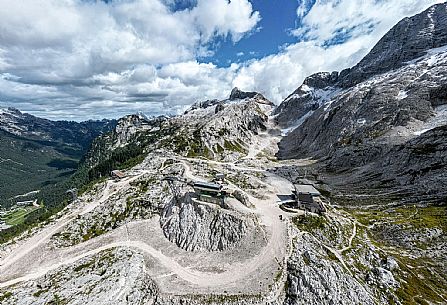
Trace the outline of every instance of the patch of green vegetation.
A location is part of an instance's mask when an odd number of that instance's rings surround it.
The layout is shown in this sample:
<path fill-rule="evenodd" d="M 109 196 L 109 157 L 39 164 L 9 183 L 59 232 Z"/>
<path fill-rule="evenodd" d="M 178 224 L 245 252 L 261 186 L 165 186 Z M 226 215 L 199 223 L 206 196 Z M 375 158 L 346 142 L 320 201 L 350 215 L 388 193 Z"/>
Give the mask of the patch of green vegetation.
<path fill-rule="evenodd" d="M 439 287 L 441 283 L 433 275 L 427 267 L 430 263 L 430 258 L 422 258 L 416 259 L 403 256 L 397 256 L 401 270 L 400 275 L 401 279 L 400 283 L 401 285 L 395 292 L 399 299 L 405 304 L 428 304 L 437 303 L 441 304 L 445 301 L 446 293 L 446 287 Z M 437 292 L 440 288 L 444 291 Z"/>
<path fill-rule="evenodd" d="M 49 289 L 41 289 L 39 290 L 34 293 L 33 292 L 33 296 L 37 298 L 39 297 L 44 293 L 48 292 Z"/>
<path fill-rule="evenodd" d="M 211 294 L 207 295 L 193 295 L 189 297 L 200 302 L 200 304 L 216 304 L 231 303 L 248 302 L 249 300 L 258 301 L 263 297 L 259 294 L 250 295 L 248 294 Z"/>
<path fill-rule="evenodd" d="M 237 142 L 227 141 L 229 140 L 224 140 L 224 148 L 230 151 L 232 151 L 242 153 L 246 153 L 246 151 L 242 146 L 242 145 Z"/>
<path fill-rule="evenodd" d="M 312 232 L 317 229 L 322 229 L 324 228 L 326 223 L 326 219 L 324 217 L 320 216 L 316 216 L 308 214 L 309 215 L 299 215 L 292 218 L 292 223 L 296 226 L 301 230 L 305 231 Z"/>
<path fill-rule="evenodd" d="M 325 248 L 326 252 L 327 255 L 329 259 L 335 261 L 339 261 L 336 255 L 331 251 L 327 248 Z"/>
<path fill-rule="evenodd" d="M 104 182 L 109 178 L 107 177 L 102 177 L 100 178 L 99 178 L 89 182 L 81 187 L 78 191 L 78 196 L 80 196 L 93 190 L 96 185 L 100 183 Z"/>
<path fill-rule="evenodd" d="M 213 158 L 213 152 L 205 145 L 201 139 L 202 137 L 199 129 L 195 130 L 192 135 L 184 131 L 179 131 L 178 129 L 174 129 L 170 136 L 160 141 L 159 147 L 164 147 L 170 149 L 176 153 L 181 154 L 186 154 L 187 157 L 194 158 L 200 157 L 209 158 Z"/>
<path fill-rule="evenodd" d="M 224 153 L 225 150 L 224 149 L 220 144 L 216 144 L 215 150 L 217 154 L 218 152 L 219 154 Z"/>
<path fill-rule="evenodd" d="M 86 224 L 88 227 L 85 234 L 83 235 L 81 240 L 75 238 L 71 240 L 70 233 L 67 239 L 63 232 L 57 235 L 57 238 L 61 238 L 65 240 L 69 240 L 71 245 L 77 244 L 77 243 L 89 240 L 95 237 L 102 235 L 111 229 L 117 228 L 120 224 L 130 216 L 135 217 L 139 217 L 151 215 L 156 212 L 152 210 L 147 212 L 147 205 L 145 208 L 141 208 L 148 204 L 136 195 L 131 195 L 126 198 L 126 205 L 124 211 L 115 212 L 110 215 L 110 220 L 106 222 L 106 221 L 102 219 L 98 219 L 92 222 Z M 144 214 L 140 212 L 145 211 Z"/>
<path fill-rule="evenodd" d="M 8 291 L 5 292 L 0 295 L 0 302 L 4 301 L 8 299 L 12 296 L 12 293 Z"/>
<path fill-rule="evenodd" d="M 222 136 L 220 137 L 227 135 L 231 134 L 230 133 L 230 132 L 227 128 L 223 128 L 219 130 L 218 132 L 219 136 Z"/>
<path fill-rule="evenodd" d="M 406 224 L 416 229 L 433 228 L 439 228 L 447 232 L 447 205 L 443 206 L 430 206 L 426 207 L 406 206 L 396 208 L 379 210 L 369 211 L 360 210 L 358 211 L 351 211 L 351 214 L 362 224 L 366 226 L 376 222 L 384 222 L 392 224 Z"/>
<path fill-rule="evenodd" d="M 85 233 L 82 237 L 83 241 L 86 241 L 90 239 L 101 235 L 105 233 L 105 230 L 102 228 L 96 225 L 94 225 L 88 229 L 86 235 Z"/>
<path fill-rule="evenodd" d="M 157 182 L 157 180 L 155 177 L 151 177 L 147 179 L 134 182 L 130 182 L 130 185 L 133 186 L 138 187 L 140 193 L 146 193 L 149 188 L 149 186 Z"/>
<path fill-rule="evenodd" d="M 324 188 L 320 187 L 317 185 L 316 184 L 316 189 L 321 193 L 323 197 L 330 198 L 331 198 L 331 194 L 332 195 L 330 191 Z"/>
<path fill-rule="evenodd" d="M 394 244 L 391 248 L 387 241 L 377 238 L 373 232 L 368 231 L 368 236 L 375 247 L 382 250 L 384 256 L 392 255 L 398 262 L 400 268 L 392 272 L 400 284 L 399 288 L 395 289 L 394 294 L 399 300 L 400 304 L 439 304 L 444 303 L 447 296 L 447 281 L 438 266 L 440 262 L 433 261 L 433 258 L 423 256 L 423 254 L 417 255 L 407 255 L 407 249 L 401 249 Z M 404 206 L 393 208 L 387 208 L 371 211 L 360 210 L 351 212 L 361 224 L 365 225 L 364 230 L 366 230 L 366 226 L 375 223 L 379 223 L 386 227 L 396 225 L 401 225 L 402 230 L 416 230 L 431 228 L 440 228 L 445 232 L 447 229 L 447 207 L 445 206 L 429 206 L 425 207 L 415 206 Z M 421 243 L 416 245 L 420 249 L 424 249 L 426 245 Z M 390 299 L 390 304 L 397 304 L 394 300 Z"/>
<path fill-rule="evenodd" d="M 0 130 L 0 169 L 2 173 L 0 176 L 0 207 L 8 208 L 14 205 L 16 201 L 13 197 L 17 195 L 40 189 L 48 184 L 52 184 L 58 181 L 67 180 L 77 167 L 84 151 L 81 146 L 70 145 L 58 142 L 34 140 L 11 134 L 4 131 Z M 66 150 L 70 147 L 71 151 Z"/>
<path fill-rule="evenodd" d="M 59 305 L 64 305 L 68 303 L 67 301 L 63 299 L 58 295 L 55 293 L 54 292 L 53 299 L 50 303 L 50 304 Z"/>
<path fill-rule="evenodd" d="M 308 256 L 303 254 L 301 255 L 303 260 L 306 265 L 309 265 L 311 262 L 308 257 Z"/>
<path fill-rule="evenodd" d="M 344 146 L 350 145 L 352 142 L 352 137 L 346 136 L 348 137 L 343 137 L 343 138 L 339 140 L 339 145 Z"/>
<path fill-rule="evenodd" d="M 83 264 L 76 266 L 74 269 L 75 272 L 78 272 L 84 269 L 89 268 L 94 264 L 94 261 L 90 261 L 88 262 L 87 262 Z"/>
<path fill-rule="evenodd" d="M 127 169 L 132 167 L 142 162 L 147 155 L 143 147 L 134 143 L 131 143 L 123 147 L 119 147 L 111 152 L 109 157 L 103 160 L 88 170 L 88 175 L 89 181 L 93 181 L 99 178 L 105 177 L 109 176 L 111 171 L 117 169 Z"/>
<path fill-rule="evenodd" d="M 187 157 L 193 158 L 202 157 L 209 159 L 212 158 L 213 154 L 212 153 L 208 148 L 207 146 L 193 142 L 190 146 L 187 153 Z"/>
<path fill-rule="evenodd" d="M 275 282 L 279 282 L 281 279 L 283 273 L 283 269 L 281 269 L 276 273 L 275 278 Z"/>
<path fill-rule="evenodd" d="M 11 226 L 15 226 L 16 225 L 21 224 L 24 222 L 27 215 L 36 210 L 40 208 L 39 207 L 33 206 L 30 206 L 26 207 L 21 207 L 13 210 L 9 212 L 9 213 L 2 217 L 2 220 L 7 224 Z"/>
<path fill-rule="evenodd" d="M 447 205 L 442 206 L 438 206 L 422 207 L 397 208 L 394 213 L 398 215 L 397 223 L 402 223 L 411 224 L 415 228 L 439 228 L 443 230 L 443 231 L 447 231 Z"/>

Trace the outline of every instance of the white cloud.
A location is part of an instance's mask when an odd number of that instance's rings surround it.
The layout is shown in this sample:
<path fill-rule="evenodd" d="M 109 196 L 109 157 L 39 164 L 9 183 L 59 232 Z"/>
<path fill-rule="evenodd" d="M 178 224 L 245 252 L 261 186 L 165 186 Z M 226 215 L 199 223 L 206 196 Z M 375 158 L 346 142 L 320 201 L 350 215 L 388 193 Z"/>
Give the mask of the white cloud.
<path fill-rule="evenodd" d="M 253 29 L 260 20 L 259 12 L 253 12 L 251 2 L 244 0 L 233 0 L 229 2 L 228 0 L 199 0 L 197 5 L 191 12 L 194 17 L 197 24 L 201 30 L 202 38 L 207 42 L 214 34 L 225 36 L 231 34 L 232 40 L 236 42 Z"/>
<path fill-rule="evenodd" d="M 353 65 L 364 56 L 386 31 L 402 18 L 419 12 L 438 0 L 367 0 L 363 1 L 335 0 L 303 1 L 297 10 L 297 19 L 302 25 L 292 33 L 304 40 L 284 47 L 276 54 L 221 69 L 210 63 L 198 63 L 197 58 L 213 54 L 212 43 L 216 36 L 230 38 L 234 44 L 257 29 L 261 14 L 254 12 L 249 0 L 191 0 L 193 8 L 174 12 L 171 7 L 176 0 L 122 0 L 107 4 L 101 1 L 59 0 L 24 0 L 18 1 L 0 0 L 0 95 L 0 104 L 12 105 L 35 114 L 55 119 L 60 118 L 86 119 L 91 118 L 114 117 L 141 110 L 150 114 L 179 112 L 196 100 L 226 97 L 233 86 L 259 91 L 278 103 L 301 83 L 307 75 L 320 71 L 340 70 Z M 350 35 L 338 45 L 327 46 L 327 42 L 339 37 L 340 33 Z"/>
<path fill-rule="evenodd" d="M 231 69 L 221 70 L 212 65 L 196 63 L 196 57 L 211 55 L 213 51 L 208 48 L 215 37 L 220 36 L 236 42 L 253 31 L 260 19 L 259 13 L 254 11 L 248 0 L 197 0 L 194 8 L 172 12 L 170 5 L 173 1 L 151 0 L 129 0 L 115 1 L 108 4 L 101 1 L 59 0 L 24 0 L 18 1 L 0 0 L 0 73 L 7 73 L 11 76 L 0 84 L 0 102 L 20 106 L 27 110 L 33 110 L 36 104 L 53 105 L 56 111 L 45 116 L 61 115 L 64 104 L 76 104 L 80 106 L 79 119 L 83 116 L 90 117 L 92 112 L 81 112 L 88 105 L 98 107 L 97 100 L 103 100 L 102 107 L 113 104 L 115 108 L 120 102 L 128 106 L 133 102 L 149 112 L 161 112 L 159 104 L 176 110 L 178 104 L 188 103 L 202 95 L 206 87 L 213 96 L 221 92 L 211 85 L 222 87 L 222 80 L 231 83 L 231 79 L 222 78 L 222 74 L 232 73 Z M 114 116 L 132 112 L 133 106 L 126 111 L 118 106 Z M 72 109 L 68 109 L 64 117 L 69 116 Z M 98 116 L 104 113 L 96 108 Z M 175 96 L 175 100 L 168 99 Z"/>

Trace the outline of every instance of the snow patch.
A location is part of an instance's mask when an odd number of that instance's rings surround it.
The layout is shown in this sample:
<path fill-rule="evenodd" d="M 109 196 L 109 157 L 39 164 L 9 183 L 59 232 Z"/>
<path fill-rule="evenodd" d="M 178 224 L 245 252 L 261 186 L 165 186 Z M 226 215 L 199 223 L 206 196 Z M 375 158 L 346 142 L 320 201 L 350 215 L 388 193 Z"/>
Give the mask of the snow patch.
<path fill-rule="evenodd" d="M 302 125 L 307 118 L 311 116 L 314 112 L 315 111 L 311 110 L 301 117 L 290 127 L 281 130 L 281 135 L 284 136 L 288 135 L 289 133 L 297 128 Z"/>
<path fill-rule="evenodd" d="M 435 108 L 435 116 L 428 120 L 417 130 L 412 133 L 417 136 L 418 136 L 428 131 L 440 126 L 447 125 L 447 105 L 442 105 Z"/>
<path fill-rule="evenodd" d="M 413 132 L 413 134 L 418 136 L 432 129 L 430 128 L 426 128 L 428 129 L 424 129 Z"/>
<path fill-rule="evenodd" d="M 424 63 L 431 67 L 432 66 L 447 58 L 447 45 L 444 46 L 427 50 L 426 54 L 410 61 L 405 62 L 406 65 L 413 65 L 417 63 Z"/>
<path fill-rule="evenodd" d="M 397 96 L 397 99 L 400 100 L 404 99 L 408 96 L 407 91 L 401 90 L 400 90 Z"/>
<path fill-rule="evenodd" d="M 362 118 L 360 119 L 358 119 L 357 122 L 358 125 L 362 126 L 366 124 L 366 119 Z"/>
<path fill-rule="evenodd" d="M 305 92 L 309 92 L 313 90 L 313 88 L 308 86 L 304 84 L 300 87 L 300 90 Z"/>

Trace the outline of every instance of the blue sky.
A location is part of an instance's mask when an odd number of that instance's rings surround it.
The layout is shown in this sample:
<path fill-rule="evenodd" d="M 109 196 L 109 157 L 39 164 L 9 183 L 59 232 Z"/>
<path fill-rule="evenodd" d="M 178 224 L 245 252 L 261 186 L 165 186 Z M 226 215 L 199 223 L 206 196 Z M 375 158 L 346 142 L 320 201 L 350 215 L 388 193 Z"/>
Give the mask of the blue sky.
<path fill-rule="evenodd" d="M 0 102 L 0 107 L 12 106 L 35 115 L 52 119 L 86 120 L 90 119 L 115 118 L 140 111 L 150 115 L 182 113 L 188 106 L 198 100 L 226 98 L 233 87 L 260 92 L 277 105 L 301 84 L 305 77 L 320 71 L 338 71 L 356 64 L 393 25 L 403 18 L 419 13 L 441 0 L 230 0 L 111 0 L 105 1 L 83 0 L 0 0 Z"/>
<path fill-rule="evenodd" d="M 243 62 L 252 59 L 258 59 L 272 54 L 276 54 L 282 46 L 296 42 L 298 39 L 290 34 L 290 30 L 296 28 L 298 21 L 296 10 L 298 6 L 298 2 L 289 0 L 254 0 L 250 1 L 254 10 L 261 13 L 262 18 L 258 24 L 257 29 L 250 35 L 237 43 L 233 43 L 230 38 L 224 39 L 220 37 L 216 40 L 216 53 L 211 57 L 211 61 L 218 66 L 228 66 L 234 62 Z M 206 62 L 210 58 L 201 58 L 200 61 Z"/>

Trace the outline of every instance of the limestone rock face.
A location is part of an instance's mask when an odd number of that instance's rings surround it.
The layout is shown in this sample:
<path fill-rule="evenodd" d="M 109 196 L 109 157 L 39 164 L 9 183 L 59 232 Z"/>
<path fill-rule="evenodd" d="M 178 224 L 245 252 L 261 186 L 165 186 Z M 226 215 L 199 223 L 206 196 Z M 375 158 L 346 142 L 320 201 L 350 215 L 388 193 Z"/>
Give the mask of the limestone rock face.
<path fill-rule="evenodd" d="M 230 94 L 229 100 L 231 101 L 239 99 L 247 99 L 247 98 L 264 100 L 267 101 L 265 97 L 259 93 L 255 92 L 248 92 L 242 91 L 238 88 L 237 87 L 233 88 Z"/>
<path fill-rule="evenodd" d="M 113 147 L 117 147 L 122 146 L 130 142 L 135 135 L 142 130 L 146 129 L 150 129 L 150 124 L 149 120 L 145 117 L 138 115 L 131 115 L 123 117 L 119 120 L 117 125 L 114 131 L 115 131 L 116 139 Z"/>
<path fill-rule="evenodd" d="M 159 141 L 164 148 L 191 157 L 201 156 L 210 159 L 215 159 L 229 161 L 233 161 L 245 154 L 246 154 L 253 136 L 265 130 L 268 119 L 266 112 L 272 109 L 269 101 L 259 97 L 255 97 L 234 101 L 225 100 L 202 107 L 190 110 L 185 115 L 176 117 L 169 120 L 170 128 L 175 131 L 169 135 L 165 141 Z"/>
<path fill-rule="evenodd" d="M 445 32 L 447 25 L 447 4 L 443 3 L 431 7 L 423 13 L 403 20 L 387 33 L 384 37 L 358 65 L 349 70 L 339 73 L 319 73 L 310 77 L 287 99 L 275 110 L 277 123 L 292 130 L 280 141 L 278 157 L 283 158 L 313 158 L 328 162 L 326 170 L 333 174 L 349 170 L 346 181 L 339 177 L 330 182 L 337 184 L 337 180 L 342 184 L 362 182 L 361 187 L 374 185 L 378 187 L 392 186 L 415 199 L 413 195 L 427 193 L 426 182 L 434 183 L 433 191 L 442 190 L 437 197 L 429 187 L 427 199 L 443 200 L 445 193 L 438 182 L 445 183 L 445 175 L 441 173 L 446 169 L 443 146 L 431 133 L 443 137 L 443 126 L 447 125 L 447 97 L 445 85 L 447 78 L 447 40 Z M 427 157 L 410 148 L 415 145 L 427 152 Z M 359 169 L 355 174 L 352 169 Z"/>
<path fill-rule="evenodd" d="M 398 143 L 416 136 L 421 132 L 428 128 L 443 124 L 445 120 L 445 114 L 442 105 L 447 104 L 447 100 L 442 97 L 442 80 L 446 78 L 447 52 L 440 50 L 434 50 L 432 55 L 425 57 L 419 61 L 383 75 L 379 75 L 348 89 L 343 90 L 319 107 L 306 121 L 287 136 L 281 144 L 281 157 L 307 156 L 323 156 L 341 148 L 379 143 Z M 397 130 L 398 126 L 407 127 L 407 130 Z M 435 65 L 430 62 L 436 60 Z M 434 118 L 436 122 L 429 121 Z"/>
<path fill-rule="evenodd" d="M 375 299 L 371 297 L 368 291 L 346 270 L 340 265 L 338 261 L 330 258 L 325 248 L 319 244 L 315 238 L 305 232 L 297 239 L 294 251 L 288 262 L 288 285 L 287 296 L 285 304 L 344 304 L 376 304 Z"/>
<path fill-rule="evenodd" d="M 193 201 L 187 193 L 178 204 L 174 201 L 165 207 L 160 219 L 161 226 L 166 237 L 183 249 L 190 251 L 206 250 L 207 251 L 221 251 L 233 247 L 254 229 L 254 223 L 252 219 L 244 217 L 235 213 L 218 207 L 212 204 L 203 204 Z"/>
<path fill-rule="evenodd" d="M 328 163 L 328 170 L 338 172 L 337 176 L 327 180 L 338 188 L 358 192 L 364 190 L 381 192 L 384 188 L 395 190 L 399 194 L 405 195 L 400 199 L 404 202 L 444 202 L 447 197 L 447 190 L 445 186 L 447 182 L 446 166 L 447 162 L 447 126 L 444 125 L 425 132 L 419 136 L 404 143 L 392 146 L 386 145 L 375 147 L 361 146 L 351 150 L 346 149 L 335 153 L 333 158 Z M 352 170 L 352 166 L 357 168 Z M 346 173 L 341 173 L 344 169 Z"/>
<path fill-rule="evenodd" d="M 344 87 L 349 87 L 367 79 L 371 76 L 398 68 L 410 61 L 426 54 L 427 50 L 441 47 L 447 44 L 447 33 L 445 30 L 447 27 L 447 7 L 444 2 L 443 4 L 435 5 L 423 12 L 414 16 L 403 19 L 387 33 L 365 57 L 355 66 L 342 72 L 340 78 L 340 84 Z"/>
<path fill-rule="evenodd" d="M 189 107 L 185 112 L 185 114 L 198 109 L 203 109 L 214 106 L 220 103 L 220 101 L 216 99 L 214 99 L 212 100 L 198 101 Z"/>
<path fill-rule="evenodd" d="M 290 157 L 310 155 L 319 157 L 341 147 L 363 144 L 382 137 L 394 128 L 419 121 L 426 122 L 440 111 L 437 107 L 447 104 L 447 98 L 445 86 L 447 58 L 447 35 L 445 31 L 447 27 L 447 5 L 443 3 L 434 6 L 416 16 L 404 19 L 389 31 L 363 60 L 349 71 L 328 73 L 318 73 L 307 78 L 302 85 L 275 110 L 278 122 L 283 126 L 289 126 L 310 113 L 304 122 L 282 142 L 280 156 L 287 158 Z M 440 126 L 444 122 L 438 122 Z"/>
<path fill-rule="evenodd" d="M 144 271 L 144 264 L 143 255 L 128 249 L 117 249 L 102 252 L 96 255 L 81 260 L 72 265 L 61 267 L 34 281 L 19 285 L 14 288 L 10 297 L 2 300 L 2 304 L 25 305 L 62 304 L 92 305 L 111 304 L 152 304 L 158 294 L 156 286 Z"/>
<path fill-rule="evenodd" d="M 335 87 L 338 76 L 338 72 L 329 73 L 327 72 L 321 72 L 312 75 L 306 78 L 301 86 L 298 88 L 290 95 L 274 110 L 275 120 L 281 127 L 287 127 L 292 126 L 295 128 L 299 127 L 311 114 L 321 106 L 329 101 L 331 97 L 337 94 L 340 90 Z"/>

